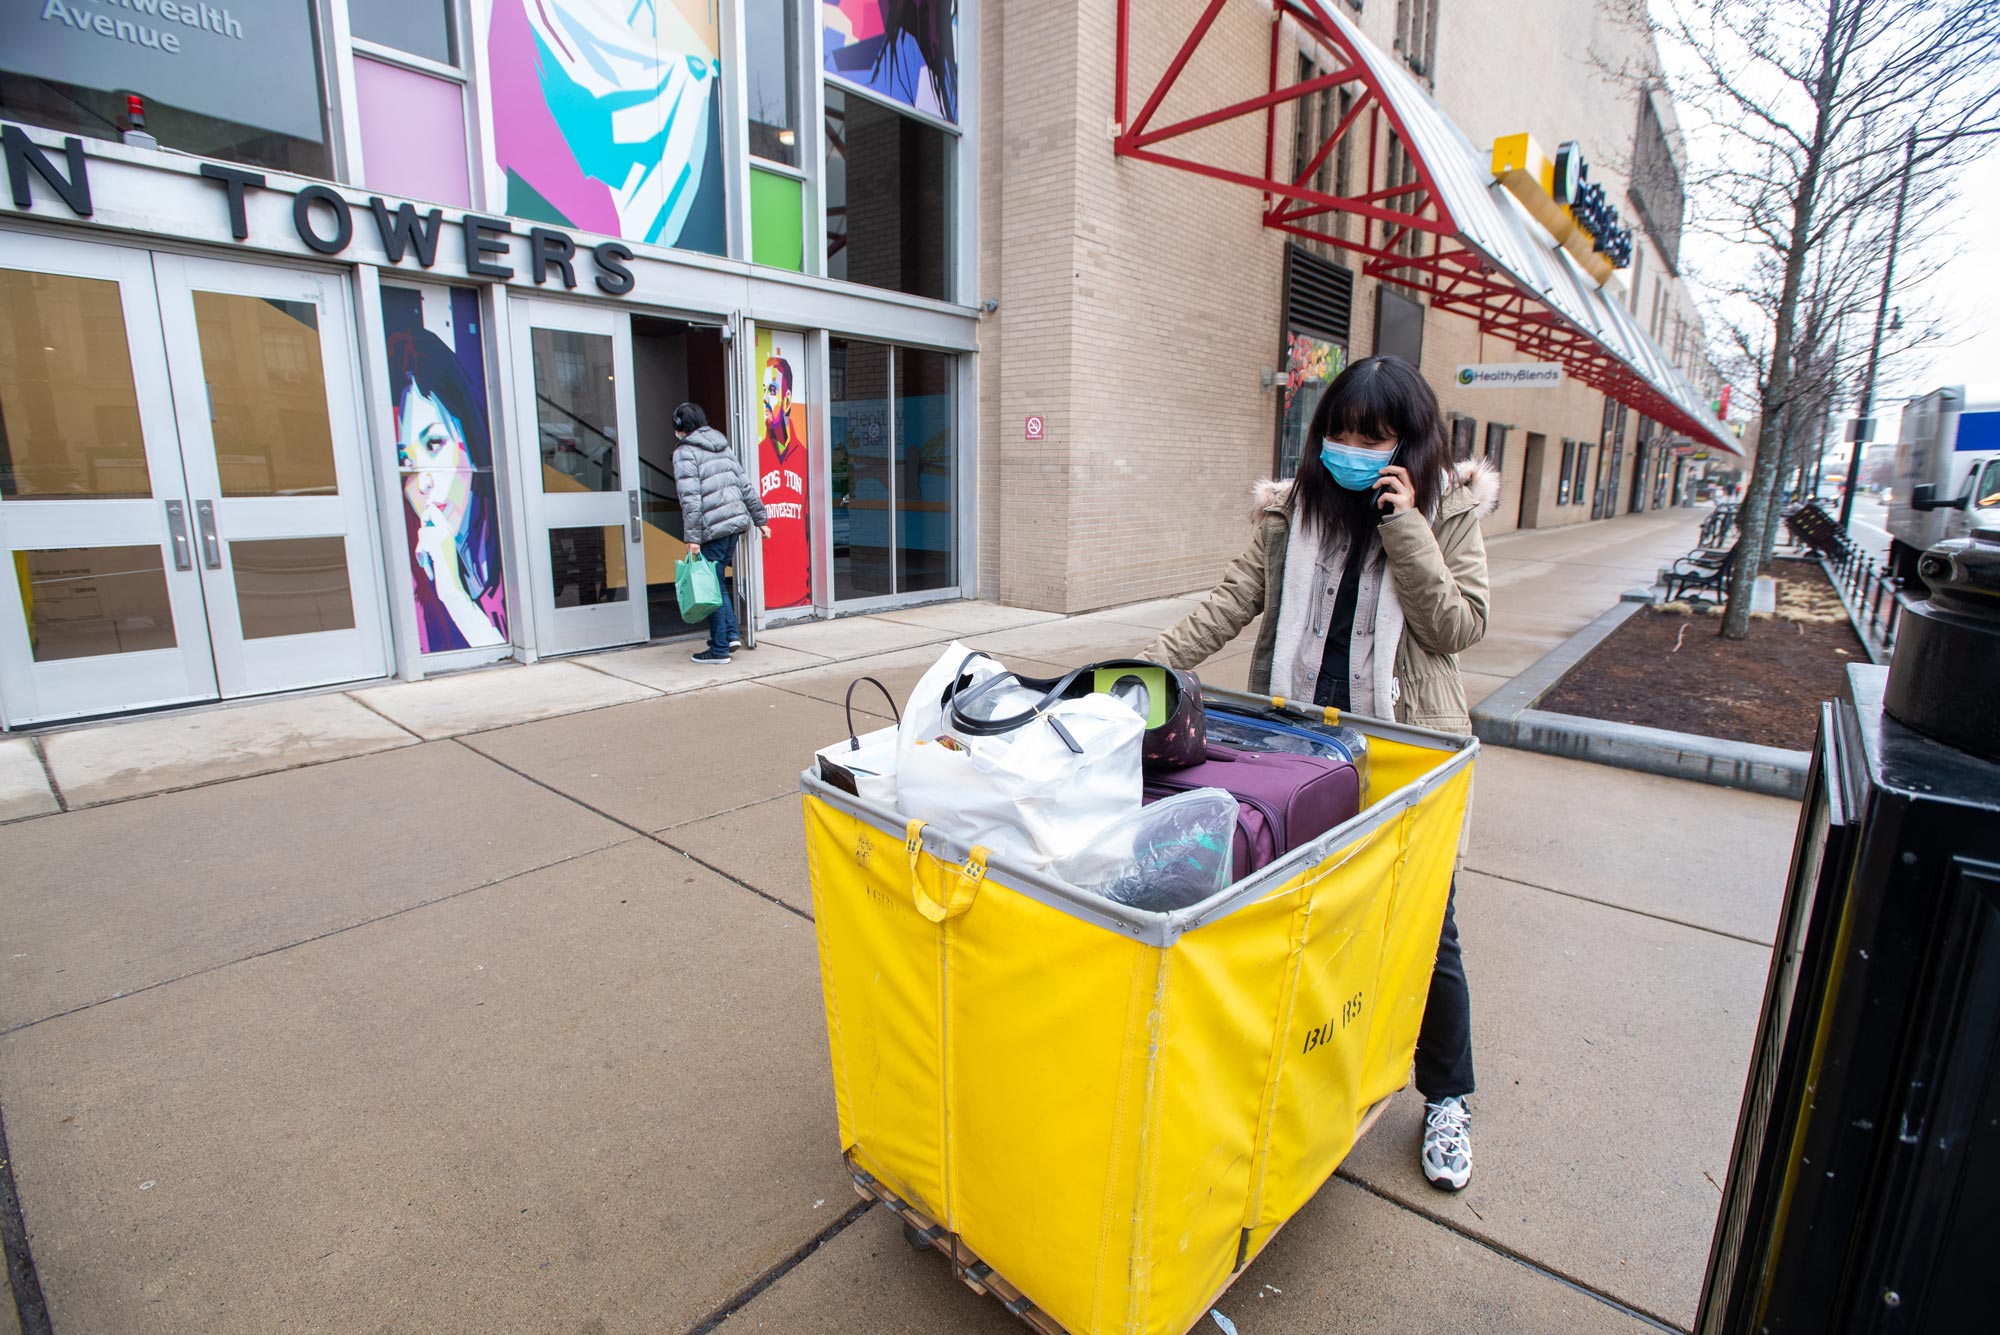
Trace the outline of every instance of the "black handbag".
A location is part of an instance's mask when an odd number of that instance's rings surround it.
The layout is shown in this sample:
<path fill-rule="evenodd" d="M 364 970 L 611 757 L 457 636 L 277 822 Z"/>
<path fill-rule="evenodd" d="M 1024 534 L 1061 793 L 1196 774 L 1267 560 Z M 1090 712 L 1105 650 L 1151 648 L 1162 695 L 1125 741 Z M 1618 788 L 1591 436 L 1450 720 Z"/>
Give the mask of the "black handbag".
<path fill-rule="evenodd" d="M 1081 748 L 1048 709 L 1056 702 L 1094 693 L 1109 694 L 1128 703 L 1149 722 L 1142 743 L 1142 761 L 1149 768 L 1171 769 L 1201 763 L 1206 759 L 1205 711 L 1197 675 L 1143 660 L 1129 659 L 1089 663 L 1057 678 L 1032 678 L 1006 671 L 961 694 L 957 686 L 966 679 L 962 671 L 943 702 L 953 728 L 971 736 L 998 736 L 1045 716 L 1072 751 L 1080 753 Z M 1020 689 L 1038 694 L 1040 698 L 1028 708 L 1006 717 L 979 717 L 974 710 L 979 701 L 1003 689 Z"/>
<path fill-rule="evenodd" d="M 855 771 L 835 758 L 844 752 L 852 754 L 861 753 L 862 747 L 852 715 L 852 697 L 856 688 L 864 682 L 874 685 L 888 700 L 894 718 L 900 725 L 900 715 L 894 698 L 885 685 L 872 676 L 863 676 L 851 681 L 845 696 L 846 721 L 850 735 L 845 748 L 835 745 L 819 752 L 817 758 L 820 777 L 830 785 L 853 796 L 860 797 L 860 780 Z M 874 771 L 870 771 L 870 777 L 878 777 Z"/>

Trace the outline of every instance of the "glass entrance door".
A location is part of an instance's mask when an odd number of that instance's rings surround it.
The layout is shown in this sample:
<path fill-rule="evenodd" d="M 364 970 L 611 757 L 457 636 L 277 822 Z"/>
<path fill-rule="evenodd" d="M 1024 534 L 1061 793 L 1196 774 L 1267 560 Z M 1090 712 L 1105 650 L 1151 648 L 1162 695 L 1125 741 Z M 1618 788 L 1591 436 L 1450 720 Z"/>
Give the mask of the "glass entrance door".
<path fill-rule="evenodd" d="M 213 699 L 217 690 L 201 583 L 150 261 L 142 251 L 37 237 L 11 236 L 0 262 L 0 562 L 0 715 L 9 726 Z"/>
<path fill-rule="evenodd" d="M 77 241 L 10 236 L 0 258 L 0 555 L 11 577 L 0 579 L 0 712 L 10 727 L 362 679 L 386 671 L 380 596 L 344 289 L 333 278 L 245 264 L 205 261 Z"/>
<path fill-rule="evenodd" d="M 161 254 L 154 259 L 197 553 L 220 692 L 234 697 L 382 676 L 385 664 L 381 603 L 353 384 L 354 357 L 344 290 L 333 277 Z"/>
<path fill-rule="evenodd" d="M 640 641 L 647 637 L 646 575 L 629 322 L 626 314 L 526 299 L 516 304 L 514 351 L 520 420 L 536 422 L 532 458 L 523 457 L 523 476 L 538 479 L 526 491 L 538 645 L 543 654 L 565 653 Z"/>

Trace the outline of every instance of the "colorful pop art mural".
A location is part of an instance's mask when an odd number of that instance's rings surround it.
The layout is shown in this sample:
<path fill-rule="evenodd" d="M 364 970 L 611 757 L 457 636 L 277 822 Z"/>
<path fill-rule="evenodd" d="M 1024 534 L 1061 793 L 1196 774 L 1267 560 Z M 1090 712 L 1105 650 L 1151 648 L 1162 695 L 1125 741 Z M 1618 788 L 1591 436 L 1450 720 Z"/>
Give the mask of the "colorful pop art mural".
<path fill-rule="evenodd" d="M 489 179 L 500 191 L 509 215 L 635 240 L 720 254 L 725 252 L 724 181 L 720 111 L 720 24 L 716 0 L 476 0 L 489 6 L 486 53 L 491 113 Z"/>
<path fill-rule="evenodd" d="M 812 577 L 810 528 L 811 480 L 807 442 L 804 336 L 790 331 L 760 330 L 757 338 L 762 436 L 759 444 L 758 481 L 760 496 L 768 512 L 771 535 L 762 545 L 764 607 L 770 611 L 811 605 Z"/>
<path fill-rule="evenodd" d="M 411 288 L 383 285 L 382 300 L 402 495 L 420 649 L 425 654 L 507 645 L 509 636 L 477 291 L 471 289 L 435 287 Z"/>
<path fill-rule="evenodd" d="M 955 123 L 958 119 L 957 0 L 823 0 L 824 70 L 880 95 Z"/>

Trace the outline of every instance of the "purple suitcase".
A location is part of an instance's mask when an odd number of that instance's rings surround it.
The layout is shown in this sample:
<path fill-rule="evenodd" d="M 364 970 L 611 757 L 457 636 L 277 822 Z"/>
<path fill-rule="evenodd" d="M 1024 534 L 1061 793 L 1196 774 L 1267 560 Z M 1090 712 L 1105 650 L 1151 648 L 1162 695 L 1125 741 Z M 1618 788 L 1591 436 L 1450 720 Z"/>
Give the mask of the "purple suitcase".
<path fill-rule="evenodd" d="M 1246 877 L 1357 815 L 1362 801 L 1358 776 L 1351 761 L 1273 752 L 1252 752 L 1210 743 L 1205 763 L 1147 775 L 1143 794 L 1148 802 L 1197 788 L 1222 788 L 1239 801 L 1239 817 L 1233 845 L 1232 877 Z"/>

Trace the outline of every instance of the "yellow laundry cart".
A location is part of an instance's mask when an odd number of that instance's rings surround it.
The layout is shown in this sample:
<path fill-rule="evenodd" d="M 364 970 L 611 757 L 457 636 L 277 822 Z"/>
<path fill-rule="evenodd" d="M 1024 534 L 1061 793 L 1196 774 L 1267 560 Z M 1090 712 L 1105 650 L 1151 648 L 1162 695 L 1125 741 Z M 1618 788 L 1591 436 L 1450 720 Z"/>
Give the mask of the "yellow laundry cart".
<path fill-rule="evenodd" d="M 1196 906 L 1158 914 L 1128 907 L 1028 872 L 805 774 L 803 782 L 808 855 L 842 1148 L 860 1192 L 887 1202 L 951 1260 L 959 1276 L 1049 1335 L 1183 1335 L 1336 1169 L 1381 1102 L 1407 1084 L 1468 800 L 1477 740 L 1344 714 L 1370 741 L 1363 807 L 1356 818 Z M 1209 689 L 1211 704 L 1281 713 L 1288 723 L 1332 724 L 1331 711 Z"/>

